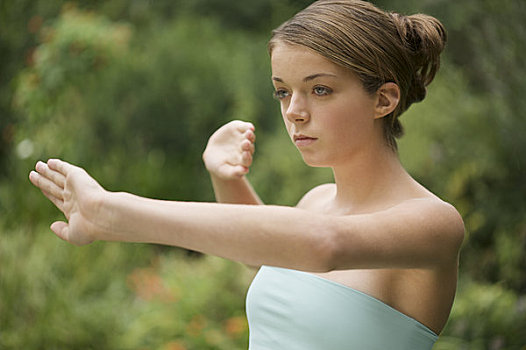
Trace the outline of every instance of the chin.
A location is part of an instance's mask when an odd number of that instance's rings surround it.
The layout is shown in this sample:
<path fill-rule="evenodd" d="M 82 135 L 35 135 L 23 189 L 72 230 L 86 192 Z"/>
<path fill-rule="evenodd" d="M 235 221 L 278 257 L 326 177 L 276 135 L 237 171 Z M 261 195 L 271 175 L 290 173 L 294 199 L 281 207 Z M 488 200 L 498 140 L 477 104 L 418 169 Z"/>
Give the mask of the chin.
<path fill-rule="evenodd" d="M 318 152 L 303 152 L 299 151 L 302 157 L 305 164 L 311 167 L 328 168 L 332 168 L 346 164 L 355 156 L 352 152 L 334 154 L 337 152 L 326 154 L 328 153 L 322 154 Z"/>
<path fill-rule="evenodd" d="M 328 159 L 321 159 L 318 157 L 307 156 L 304 154 L 302 154 L 303 162 L 304 160 L 305 164 L 311 167 L 321 167 L 325 168 L 327 167 L 331 167 L 331 163 L 326 160 Z"/>

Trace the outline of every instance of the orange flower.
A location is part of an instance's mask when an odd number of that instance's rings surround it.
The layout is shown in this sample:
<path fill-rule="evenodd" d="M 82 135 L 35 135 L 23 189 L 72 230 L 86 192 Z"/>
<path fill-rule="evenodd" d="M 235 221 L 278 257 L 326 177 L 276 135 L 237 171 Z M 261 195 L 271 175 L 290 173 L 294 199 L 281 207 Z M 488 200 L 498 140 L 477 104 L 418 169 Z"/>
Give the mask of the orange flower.
<path fill-rule="evenodd" d="M 242 334 L 246 332 L 248 328 L 248 326 L 246 318 L 241 316 L 235 316 L 237 317 L 232 317 L 228 319 L 224 322 L 224 327 L 225 331 L 229 336 L 233 337 L 237 337 Z"/>
<path fill-rule="evenodd" d="M 172 341 L 163 345 L 162 350 L 187 350 L 187 349 L 183 344 L 178 341 Z"/>
<path fill-rule="evenodd" d="M 186 328 L 186 332 L 190 335 L 196 337 L 200 335 L 202 331 L 206 326 L 207 322 L 206 318 L 202 315 L 195 315 L 192 319 L 188 324 Z"/>
<path fill-rule="evenodd" d="M 138 297 L 144 300 L 149 301 L 155 298 L 165 302 L 171 302 L 175 301 L 174 295 L 165 287 L 162 279 L 153 268 L 136 268 L 128 277 L 128 284 Z"/>
<path fill-rule="evenodd" d="M 40 16 L 37 15 L 32 17 L 31 18 L 28 23 L 28 31 L 33 34 L 38 32 L 41 27 L 43 23 L 43 18 Z"/>

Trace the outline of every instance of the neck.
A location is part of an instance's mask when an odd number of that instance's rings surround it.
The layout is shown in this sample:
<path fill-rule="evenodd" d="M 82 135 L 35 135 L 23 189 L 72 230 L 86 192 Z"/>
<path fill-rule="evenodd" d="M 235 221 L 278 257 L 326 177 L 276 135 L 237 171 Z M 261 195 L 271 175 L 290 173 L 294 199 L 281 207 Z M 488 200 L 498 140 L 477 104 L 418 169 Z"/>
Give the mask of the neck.
<path fill-rule="evenodd" d="M 381 145 L 375 148 L 371 147 L 359 154 L 355 154 L 352 160 L 347 163 L 332 167 L 337 189 L 333 205 L 341 211 L 364 212 L 373 209 L 380 209 L 398 201 L 408 193 L 407 189 L 414 189 L 415 182 L 405 170 L 401 164 L 397 153 L 388 147 Z"/>

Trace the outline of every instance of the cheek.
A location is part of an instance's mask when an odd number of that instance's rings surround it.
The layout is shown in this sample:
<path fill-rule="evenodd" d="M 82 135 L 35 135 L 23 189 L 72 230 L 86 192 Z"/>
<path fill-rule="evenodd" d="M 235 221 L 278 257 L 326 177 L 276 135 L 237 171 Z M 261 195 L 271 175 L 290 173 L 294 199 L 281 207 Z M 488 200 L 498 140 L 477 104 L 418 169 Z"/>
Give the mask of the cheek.
<path fill-rule="evenodd" d="M 357 141 L 363 138 L 367 138 L 373 127 L 374 119 L 370 117 L 365 109 L 359 107 L 363 106 L 355 106 L 345 105 L 331 110 L 327 116 L 324 122 L 325 125 L 332 130 L 338 142 L 349 142 L 351 138 L 353 141 Z"/>

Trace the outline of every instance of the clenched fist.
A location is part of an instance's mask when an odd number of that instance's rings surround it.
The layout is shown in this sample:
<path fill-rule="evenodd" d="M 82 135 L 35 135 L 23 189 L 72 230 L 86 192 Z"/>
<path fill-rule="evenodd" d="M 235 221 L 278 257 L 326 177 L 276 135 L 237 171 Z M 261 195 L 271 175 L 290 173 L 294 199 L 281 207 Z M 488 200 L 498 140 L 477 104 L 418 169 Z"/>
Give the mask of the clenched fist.
<path fill-rule="evenodd" d="M 231 180 L 240 178 L 247 174 L 252 163 L 255 146 L 254 147 L 255 138 L 254 127 L 252 123 L 236 120 L 228 123 L 221 127 L 210 137 L 206 148 L 203 154 L 203 160 L 207 169 L 211 175 L 223 180 Z"/>

